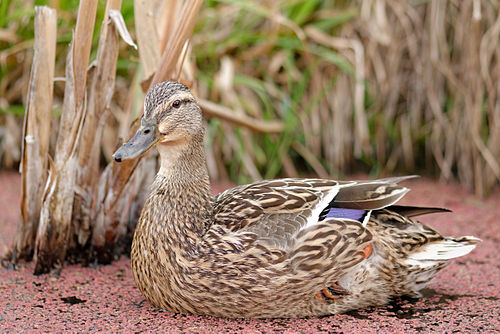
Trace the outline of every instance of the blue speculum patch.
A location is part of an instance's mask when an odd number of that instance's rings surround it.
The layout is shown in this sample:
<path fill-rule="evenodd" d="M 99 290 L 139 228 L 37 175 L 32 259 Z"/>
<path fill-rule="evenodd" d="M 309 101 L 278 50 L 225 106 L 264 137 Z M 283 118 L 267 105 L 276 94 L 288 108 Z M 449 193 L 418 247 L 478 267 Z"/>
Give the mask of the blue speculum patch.
<path fill-rule="evenodd" d="M 361 222 L 362 222 L 367 212 L 366 210 L 351 209 L 339 208 L 330 208 L 328 212 L 327 211 L 325 216 L 324 212 L 320 217 L 320 221 L 326 218 L 338 218 L 355 220 Z"/>

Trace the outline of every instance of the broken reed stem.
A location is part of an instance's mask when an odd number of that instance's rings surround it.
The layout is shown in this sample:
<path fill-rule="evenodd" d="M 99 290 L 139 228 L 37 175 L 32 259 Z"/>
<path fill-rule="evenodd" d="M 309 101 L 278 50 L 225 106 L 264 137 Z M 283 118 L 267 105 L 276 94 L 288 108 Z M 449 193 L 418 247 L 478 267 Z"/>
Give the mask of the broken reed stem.
<path fill-rule="evenodd" d="M 112 162 L 108 164 L 100 178 L 99 185 L 97 192 L 96 210 L 93 223 L 91 256 L 97 259 L 99 263 L 110 263 L 113 258 L 114 251 L 118 238 L 123 237 L 126 232 L 117 228 L 127 225 L 131 202 L 131 197 L 135 196 L 137 189 L 128 189 L 131 191 L 125 191 L 130 182 L 139 160 L 135 159 L 118 164 Z"/>
<path fill-rule="evenodd" d="M 35 237 L 38 226 L 43 189 L 47 175 L 47 162 L 50 134 L 50 127 L 53 96 L 53 85 L 56 43 L 57 17 L 55 10 L 47 7 L 35 7 L 34 29 L 35 33 L 34 46 L 34 54 L 28 86 L 26 109 L 24 122 L 22 158 L 20 168 L 22 174 L 21 219 L 17 229 L 12 252 L 14 262 L 19 259 L 29 260 L 32 256 L 35 244 Z"/>
<path fill-rule="evenodd" d="M 63 106 L 56 147 L 54 163 L 50 171 L 45 190 L 37 235 L 35 253 L 35 274 L 47 273 L 52 267 L 61 267 L 65 259 L 68 245 L 72 236 L 71 223 L 77 164 L 77 149 L 86 107 L 86 87 L 87 71 L 97 7 L 97 0 L 80 1 L 75 31 L 67 56 L 65 89 Z"/>
<path fill-rule="evenodd" d="M 108 0 L 102 25 L 96 59 L 89 77 L 88 100 L 88 106 L 80 140 L 79 154 L 76 175 L 76 190 L 73 211 L 73 230 L 77 237 L 78 246 L 83 247 L 87 241 L 91 231 L 94 207 L 92 202 L 95 198 L 96 188 L 99 178 L 99 160 L 102 134 L 104 126 L 114 92 L 116 66 L 118 55 L 119 37 L 114 23 L 109 16 L 110 10 L 119 10 L 123 0 Z"/>
<path fill-rule="evenodd" d="M 160 54 L 158 48 L 160 42 L 154 16 L 157 10 L 157 2 L 149 0 L 134 0 L 134 18 L 136 30 L 137 42 L 139 46 L 139 51 L 140 61 L 142 66 L 144 78 L 150 78 L 155 72 L 158 66 L 160 59 Z"/>
<path fill-rule="evenodd" d="M 181 10 L 180 15 L 176 22 L 174 30 L 171 34 L 164 51 L 158 68 L 152 80 L 151 85 L 157 84 L 157 83 L 171 79 L 175 72 L 179 57 L 186 42 L 192 35 L 197 16 L 203 2 L 203 0 L 193 0 L 191 1 L 186 1 Z"/>
<path fill-rule="evenodd" d="M 270 133 L 281 133 L 284 129 L 284 124 L 280 121 L 265 121 L 249 117 L 245 114 L 239 114 L 235 113 L 230 109 L 221 105 L 219 105 L 204 99 L 199 99 L 198 102 L 204 113 L 205 117 L 209 118 L 216 117 L 234 124 L 243 126 L 255 132 Z"/>
<path fill-rule="evenodd" d="M 181 7 L 181 0 L 165 0 L 162 5 L 160 13 L 161 13 L 159 22 L 160 28 L 159 30 L 160 34 L 160 40 L 159 53 L 163 55 L 166 45 L 167 41 L 169 41 L 176 25 L 177 21 L 178 14 Z"/>

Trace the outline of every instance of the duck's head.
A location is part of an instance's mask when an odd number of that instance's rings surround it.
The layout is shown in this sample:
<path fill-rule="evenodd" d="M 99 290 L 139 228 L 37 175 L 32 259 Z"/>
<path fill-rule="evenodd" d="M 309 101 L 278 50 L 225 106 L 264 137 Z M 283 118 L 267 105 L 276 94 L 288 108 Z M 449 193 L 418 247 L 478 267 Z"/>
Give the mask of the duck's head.
<path fill-rule="evenodd" d="M 203 136 L 203 119 L 201 110 L 198 105 L 195 98 L 187 87 L 182 84 L 177 82 L 167 81 L 155 85 L 147 93 L 144 104 L 144 113 L 141 119 L 141 124 L 135 135 L 127 142 L 122 145 L 113 155 L 115 161 L 120 162 L 124 160 L 137 158 L 157 144 L 171 146 L 189 142 L 194 138 L 198 138 Z"/>

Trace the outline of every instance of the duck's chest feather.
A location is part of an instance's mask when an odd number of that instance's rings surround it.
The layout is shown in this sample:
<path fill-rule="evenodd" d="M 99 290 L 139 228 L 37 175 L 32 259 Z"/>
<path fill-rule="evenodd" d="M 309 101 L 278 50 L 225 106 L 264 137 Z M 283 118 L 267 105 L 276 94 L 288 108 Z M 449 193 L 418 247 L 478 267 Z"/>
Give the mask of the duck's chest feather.
<path fill-rule="evenodd" d="M 275 253 L 264 248 L 253 248 L 255 233 L 232 233 L 222 226 L 209 226 L 205 223 L 211 214 L 211 201 L 206 199 L 185 201 L 178 192 L 170 194 L 163 189 L 157 193 L 153 192 L 146 202 L 144 210 L 136 230 L 132 247 L 131 260 L 136 284 L 147 299 L 155 306 L 172 311 L 187 313 L 228 315 L 232 313 L 238 316 L 248 315 L 249 309 L 256 308 L 256 301 L 266 301 L 279 280 L 283 280 L 286 262 L 281 253 Z M 283 271 L 278 270 L 281 262 Z"/>

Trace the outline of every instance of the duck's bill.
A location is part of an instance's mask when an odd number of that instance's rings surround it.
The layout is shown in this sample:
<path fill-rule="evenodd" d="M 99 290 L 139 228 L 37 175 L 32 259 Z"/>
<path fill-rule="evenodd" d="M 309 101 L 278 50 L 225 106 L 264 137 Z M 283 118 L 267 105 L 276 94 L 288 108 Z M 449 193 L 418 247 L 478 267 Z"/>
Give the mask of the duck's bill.
<path fill-rule="evenodd" d="M 153 120 L 146 121 L 143 119 L 141 119 L 141 125 L 134 136 L 127 142 L 122 145 L 113 155 L 114 160 L 117 162 L 121 162 L 125 160 L 135 159 L 140 156 L 146 152 L 157 143 L 160 139 L 160 135 L 155 121 Z"/>

